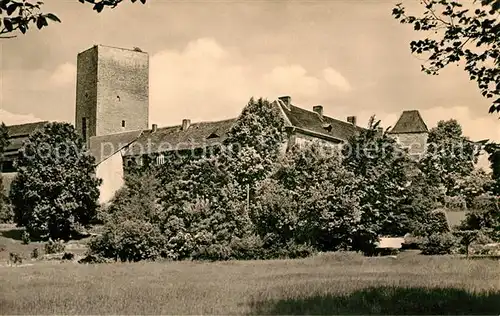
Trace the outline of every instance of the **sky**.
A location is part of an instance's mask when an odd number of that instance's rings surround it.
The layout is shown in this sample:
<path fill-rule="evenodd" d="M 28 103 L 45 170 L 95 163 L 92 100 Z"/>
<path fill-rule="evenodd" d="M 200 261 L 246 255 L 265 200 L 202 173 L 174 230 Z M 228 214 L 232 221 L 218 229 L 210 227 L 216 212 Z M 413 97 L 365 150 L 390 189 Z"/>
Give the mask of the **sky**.
<path fill-rule="evenodd" d="M 487 114 L 489 102 L 481 96 L 475 82 L 471 82 L 461 67 L 452 66 L 437 76 L 430 76 L 420 72 L 421 61 L 410 53 L 409 42 L 423 36 L 407 25 L 400 24 L 390 15 L 394 4 L 401 1 L 377 0 L 305 0 L 301 1 L 269 0 L 149 0 L 147 5 L 126 2 L 114 9 L 99 14 L 77 0 L 45 0 L 45 11 L 56 13 L 63 22 L 8 40 L 0 40 L 0 120 L 8 125 L 41 120 L 75 122 L 76 54 L 96 44 L 128 48 L 139 47 L 150 54 L 150 123 L 162 126 L 179 124 L 183 118 L 190 118 L 193 122 L 223 119 L 237 116 L 251 96 L 273 100 L 282 95 L 290 95 L 295 105 L 309 109 L 318 104 L 323 105 L 325 115 L 345 120 L 347 116 L 356 115 L 363 126 L 374 113 L 385 128 L 394 125 L 402 110 L 418 109 L 430 129 L 439 120 L 455 118 L 462 124 L 465 135 L 475 140 L 488 139 L 500 141 L 500 122 L 497 115 Z M 406 1 L 410 11 L 419 10 L 418 1 Z"/>

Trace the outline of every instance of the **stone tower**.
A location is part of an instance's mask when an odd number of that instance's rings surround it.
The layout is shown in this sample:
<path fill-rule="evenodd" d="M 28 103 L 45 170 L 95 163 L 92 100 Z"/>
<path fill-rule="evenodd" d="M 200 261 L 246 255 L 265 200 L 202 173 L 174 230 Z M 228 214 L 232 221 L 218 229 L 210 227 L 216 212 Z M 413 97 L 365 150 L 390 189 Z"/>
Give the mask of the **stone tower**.
<path fill-rule="evenodd" d="M 77 62 L 76 113 L 75 123 L 76 129 L 87 141 L 90 137 L 110 134 L 125 131 L 148 129 L 149 93 L 149 55 L 137 49 L 133 50 L 97 45 L 78 54 Z"/>
<path fill-rule="evenodd" d="M 428 135 L 428 129 L 418 110 L 408 110 L 403 112 L 395 125 L 389 133 L 391 134 L 402 147 L 408 149 L 410 156 L 418 159 L 425 153 Z"/>

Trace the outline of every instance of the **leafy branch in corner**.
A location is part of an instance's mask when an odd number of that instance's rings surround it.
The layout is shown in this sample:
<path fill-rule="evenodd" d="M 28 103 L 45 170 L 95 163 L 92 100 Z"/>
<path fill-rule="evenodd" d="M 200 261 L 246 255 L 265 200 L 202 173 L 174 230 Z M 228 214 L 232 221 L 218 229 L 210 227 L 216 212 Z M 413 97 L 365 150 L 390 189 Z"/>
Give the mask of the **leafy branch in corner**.
<path fill-rule="evenodd" d="M 402 4 L 397 4 L 393 9 L 392 14 L 400 23 L 413 25 L 415 31 L 427 32 L 426 38 L 410 42 L 411 53 L 418 55 L 427 55 L 425 64 L 421 65 L 421 70 L 430 75 L 437 75 L 442 69 L 451 64 L 464 64 L 464 70 L 468 73 L 470 80 L 476 81 L 482 95 L 493 100 L 488 112 L 500 112 L 500 24 L 498 18 L 500 14 L 500 0 L 476 0 L 465 7 L 457 1 L 445 0 L 421 0 L 420 3 L 424 6 L 425 10 L 421 16 L 408 15 L 405 8 Z"/>
<path fill-rule="evenodd" d="M 52 13 L 42 13 L 43 1 L 15 0 L 0 0 L 0 39 L 7 39 L 16 37 L 16 35 L 11 35 L 18 32 L 25 34 L 29 29 L 33 25 L 40 29 L 47 26 L 49 21 L 61 23 L 61 21 L 59 17 Z M 93 5 L 93 9 L 99 13 L 106 7 L 114 8 L 124 0 L 77 0 L 81 3 L 88 3 Z M 146 4 L 146 0 L 139 0 L 142 4 Z M 132 4 L 138 0 L 131 0 Z"/>

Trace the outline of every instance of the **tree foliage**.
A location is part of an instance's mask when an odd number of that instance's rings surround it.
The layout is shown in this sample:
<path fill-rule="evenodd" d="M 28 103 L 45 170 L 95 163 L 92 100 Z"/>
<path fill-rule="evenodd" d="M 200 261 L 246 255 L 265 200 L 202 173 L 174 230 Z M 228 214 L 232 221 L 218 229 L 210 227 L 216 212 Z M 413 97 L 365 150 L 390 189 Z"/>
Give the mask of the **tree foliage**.
<path fill-rule="evenodd" d="M 32 133 L 22 147 L 16 166 L 18 173 L 11 186 L 10 197 L 14 207 L 16 223 L 25 227 L 31 236 L 39 238 L 68 239 L 75 233 L 79 225 L 87 225 L 94 218 L 96 211 L 100 180 L 95 177 L 94 158 L 87 152 L 84 142 L 76 132 L 71 124 L 64 123 L 50 123 Z"/>
<path fill-rule="evenodd" d="M 500 197 L 486 194 L 475 199 L 471 211 L 467 212 L 465 220 L 460 224 L 459 229 L 463 231 L 482 230 L 490 237 L 496 241 L 500 241 Z"/>
<path fill-rule="evenodd" d="M 372 116 L 367 129 L 362 131 L 356 136 L 351 138 L 343 149 L 344 157 L 343 164 L 352 172 L 362 179 L 361 187 L 364 193 L 360 202 L 365 210 L 366 208 L 364 220 L 377 226 L 375 233 L 383 235 L 402 236 L 411 229 L 411 223 L 418 219 L 424 213 L 429 211 L 432 204 L 429 200 L 432 196 L 424 189 L 429 183 L 418 170 L 415 162 L 410 159 L 408 153 L 400 147 L 392 137 L 386 132 L 381 132 L 377 129 L 380 122 L 376 122 Z M 421 200 L 416 200 L 417 196 Z"/>
<path fill-rule="evenodd" d="M 468 73 L 470 80 L 476 81 L 482 95 L 492 101 L 489 112 L 500 112 L 500 24 L 498 19 L 500 10 L 500 0 L 485 0 L 470 2 L 465 2 L 450 0 L 422 0 L 420 2 L 424 9 L 423 15 L 417 16 L 408 14 L 406 8 L 400 3 L 393 8 L 392 15 L 402 23 L 412 25 L 414 30 L 425 32 L 425 38 L 410 43 L 411 52 L 418 55 L 427 55 L 427 61 L 422 66 L 422 71 L 428 74 L 435 75 L 444 68 L 452 64 L 464 65 L 464 70 Z"/>
<path fill-rule="evenodd" d="M 359 179 L 343 167 L 341 157 L 336 150 L 317 143 L 313 143 L 302 146 L 295 146 L 276 164 L 276 170 L 271 177 L 260 183 L 252 209 L 252 218 L 258 232 L 266 244 L 276 247 L 281 247 L 290 242 L 301 245 L 310 245 L 321 251 L 350 250 L 365 250 L 360 244 L 355 245 L 354 241 L 361 236 L 365 237 L 364 241 L 368 246 L 373 245 L 377 238 L 373 233 L 373 228 L 362 220 L 364 215 L 360 203 Z"/>
<path fill-rule="evenodd" d="M 52 22 L 61 22 L 60 18 L 56 15 L 52 13 L 44 13 L 43 10 L 44 1 L 24 0 L 0 0 L 0 39 L 5 38 L 11 38 L 16 36 L 14 35 L 10 35 L 19 32 L 24 34 L 29 30 L 31 26 L 35 26 L 39 29 L 48 26 L 49 21 Z M 77 2 L 91 4 L 96 12 L 101 12 L 105 7 L 114 8 L 125 0 L 79 0 Z M 146 0 L 139 0 L 142 4 L 146 3 Z M 138 0 L 131 0 L 132 4 Z"/>
<path fill-rule="evenodd" d="M 494 181 L 491 174 L 486 173 L 483 169 L 475 169 L 468 175 L 464 177 L 458 179 L 455 189 L 457 195 L 463 198 L 467 208 L 473 206 L 474 199 L 491 191 L 494 185 Z"/>
<path fill-rule="evenodd" d="M 5 148 L 8 146 L 9 142 L 8 131 L 7 126 L 3 123 L 5 122 L 1 122 L 0 125 L 0 159 L 2 158 Z"/>
<path fill-rule="evenodd" d="M 424 238 L 421 245 L 422 254 L 427 255 L 444 255 L 453 253 L 459 241 L 457 237 L 455 237 L 452 233 L 448 232 L 446 233 L 434 233 L 429 236 Z"/>
<path fill-rule="evenodd" d="M 109 245 L 113 241 L 128 240 L 124 226 L 119 223 L 122 216 L 108 216 L 105 224 L 107 231 L 105 235 L 94 242 L 91 247 L 94 253 L 113 257 L 115 254 L 123 260 L 135 260 L 137 253 L 153 253 L 157 256 L 178 260 L 187 259 L 204 259 L 215 260 L 260 258 L 273 255 L 265 252 L 260 237 L 256 236 L 248 213 L 249 187 L 265 177 L 270 171 L 273 159 L 277 157 L 280 145 L 283 141 L 283 122 L 276 108 L 266 100 L 252 98 L 230 131 L 224 146 L 210 155 L 192 157 L 186 156 L 169 159 L 169 163 L 155 168 L 152 174 L 139 172 L 137 180 L 133 177 L 128 179 L 126 188 L 119 193 L 108 210 L 115 214 L 125 214 L 132 222 L 126 225 L 133 225 L 140 220 L 154 226 L 162 237 L 161 243 L 150 243 L 156 250 L 152 252 L 137 249 L 131 254 L 123 255 L 124 243 Z M 297 255 L 306 249 L 289 248 Z"/>
<path fill-rule="evenodd" d="M 3 179 L 1 173 L 1 166 L 4 150 L 8 146 L 9 142 L 8 135 L 8 131 L 6 126 L 2 121 L 0 124 L 0 222 L 8 222 L 12 220 L 12 211 L 10 206 L 7 202 L 7 198 L 5 195 L 4 190 Z"/>
<path fill-rule="evenodd" d="M 270 168 L 280 154 L 285 138 L 285 129 L 284 120 L 277 106 L 262 98 L 257 99 L 251 98 L 234 125 L 230 130 L 224 142 L 225 150 L 219 158 L 222 163 L 227 166 L 228 172 L 232 174 L 240 185 L 252 185 L 256 182 L 265 178 L 270 173 Z"/>
<path fill-rule="evenodd" d="M 446 121 L 440 120 L 436 127 L 432 128 L 429 133 L 427 150 L 420 162 L 420 168 L 433 182 L 442 186 L 447 196 L 455 196 L 460 194 L 460 183 L 465 178 L 470 176 L 474 169 L 479 153 L 478 147 L 466 137 L 462 133 L 462 129 L 459 123 L 453 119 Z"/>
<path fill-rule="evenodd" d="M 485 151 L 489 154 L 488 158 L 492 172 L 492 178 L 494 182 L 491 189 L 492 193 L 500 196 L 500 144 L 494 143 L 492 142 L 485 145 Z"/>

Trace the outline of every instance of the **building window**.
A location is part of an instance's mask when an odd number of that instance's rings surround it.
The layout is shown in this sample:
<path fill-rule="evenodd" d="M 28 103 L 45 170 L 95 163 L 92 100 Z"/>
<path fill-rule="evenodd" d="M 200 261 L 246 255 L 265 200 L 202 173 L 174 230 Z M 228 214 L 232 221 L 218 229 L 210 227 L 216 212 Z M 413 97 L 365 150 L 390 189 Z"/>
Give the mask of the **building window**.
<path fill-rule="evenodd" d="M 126 123 L 125 125 L 125 120 L 122 120 L 122 127 L 125 127 Z"/>
<path fill-rule="evenodd" d="M 87 140 L 87 119 L 88 118 L 84 117 L 82 119 L 82 135 L 85 141 Z"/>
<path fill-rule="evenodd" d="M 156 163 L 157 165 L 161 165 L 165 163 L 165 158 L 163 154 L 159 154 L 156 159 Z"/>
<path fill-rule="evenodd" d="M 126 162 L 127 167 L 132 167 L 134 164 L 133 160 L 130 158 L 125 160 Z"/>
<path fill-rule="evenodd" d="M 14 172 L 16 171 L 14 166 L 14 162 L 10 160 L 6 160 L 2 162 L 0 162 L 0 172 Z"/>
<path fill-rule="evenodd" d="M 138 166 L 143 166 L 143 158 L 144 157 L 140 156 L 136 158 L 136 162 Z"/>

